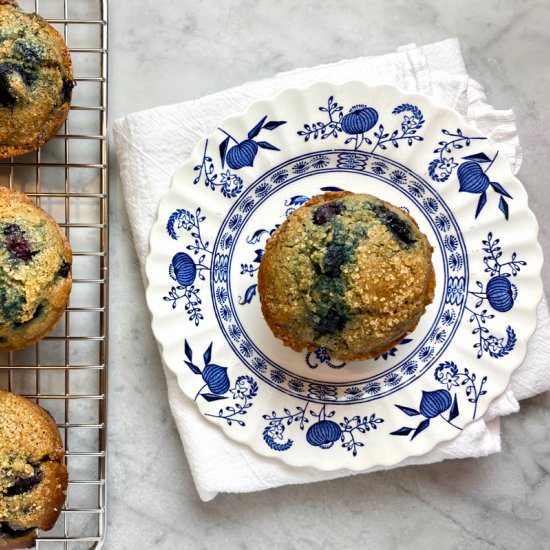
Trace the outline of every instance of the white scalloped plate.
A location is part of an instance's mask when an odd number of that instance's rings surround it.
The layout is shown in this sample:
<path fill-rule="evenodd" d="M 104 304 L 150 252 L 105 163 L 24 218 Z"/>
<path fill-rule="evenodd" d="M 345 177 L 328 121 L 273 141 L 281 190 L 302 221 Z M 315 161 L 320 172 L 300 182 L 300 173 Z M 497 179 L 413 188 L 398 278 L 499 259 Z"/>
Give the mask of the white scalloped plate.
<path fill-rule="evenodd" d="M 357 470 L 394 463 L 428 452 L 438 443 L 456 437 L 465 426 L 483 415 L 490 403 L 507 388 L 511 374 L 524 358 L 528 338 L 536 327 L 536 307 L 542 295 L 542 253 L 537 240 L 537 222 L 528 207 L 526 192 L 504 159 L 477 130 L 467 126 L 456 112 L 436 105 L 424 96 L 405 93 L 391 87 L 369 87 L 356 81 L 340 85 L 320 83 L 306 89 L 289 89 L 274 98 L 253 103 L 245 113 L 223 121 L 218 130 L 199 143 L 174 177 L 172 187 L 162 200 L 151 236 L 151 250 L 147 263 L 147 299 L 153 318 L 152 325 L 166 364 L 176 375 L 180 386 L 206 418 L 223 429 L 226 435 L 264 455 L 298 466 L 309 466 L 324 470 L 346 468 Z M 334 188 L 371 193 L 409 211 L 433 245 L 437 281 L 435 298 L 416 329 L 392 350 L 377 359 L 344 364 L 329 357 L 324 350 L 301 354 L 284 347 L 271 333 L 262 316 L 256 289 L 257 268 L 268 236 L 288 214 L 312 196 Z"/>

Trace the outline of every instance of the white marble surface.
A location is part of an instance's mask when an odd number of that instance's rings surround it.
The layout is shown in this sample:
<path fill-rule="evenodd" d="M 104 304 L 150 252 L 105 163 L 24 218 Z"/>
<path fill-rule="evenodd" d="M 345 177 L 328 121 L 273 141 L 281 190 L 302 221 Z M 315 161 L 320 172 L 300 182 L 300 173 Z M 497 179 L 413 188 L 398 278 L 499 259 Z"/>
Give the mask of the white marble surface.
<path fill-rule="evenodd" d="M 550 545 L 550 395 L 543 395 L 523 403 L 521 414 L 503 420 L 503 453 L 485 459 L 456 461 L 429 466 L 413 467 L 306 486 L 284 488 L 248 495 L 222 495 L 207 505 L 199 502 L 167 404 L 165 384 L 143 297 L 143 290 L 120 193 L 115 155 L 111 157 L 111 322 L 109 460 L 109 521 L 106 550 L 146 549 L 239 549 L 366 548 L 380 550 L 437 548 L 441 550 L 484 549 L 542 550 Z M 384 53 L 408 42 L 425 43 L 457 35 L 461 40 L 469 73 L 483 84 L 496 107 L 514 107 L 525 155 L 520 176 L 530 191 L 531 205 L 538 217 L 546 256 L 550 255 L 550 197 L 547 174 L 550 145 L 550 33 L 550 4 L 545 0 L 526 0 L 519 2 L 464 0 L 452 3 L 436 1 L 270 0 L 138 0 L 111 2 L 110 118 L 114 119 L 136 110 L 193 98 L 284 70 L 364 55 Z M 550 268 L 547 264 L 544 274 L 548 296 Z"/>

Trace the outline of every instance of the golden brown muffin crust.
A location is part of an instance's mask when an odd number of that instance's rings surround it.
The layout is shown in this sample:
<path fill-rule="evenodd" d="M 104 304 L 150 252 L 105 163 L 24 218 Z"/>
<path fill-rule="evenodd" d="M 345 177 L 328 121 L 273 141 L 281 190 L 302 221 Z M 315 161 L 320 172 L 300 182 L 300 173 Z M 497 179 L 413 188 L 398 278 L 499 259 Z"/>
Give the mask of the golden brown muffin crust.
<path fill-rule="evenodd" d="M 258 275 L 258 290 L 261 297 L 263 315 L 275 336 L 296 351 L 324 346 L 333 357 L 348 360 L 372 358 L 390 349 L 415 328 L 427 305 L 434 299 L 435 275 L 431 261 L 432 248 L 412 217 L 393 205 L 369 195 L 344 192 L 331 192 L 315 197 L 291 214 L 268 240 Z"/>
<path fill-rule="evenodd" d="M 68 240 L 53 218 L 24 194 L 4 187 L 0 187 L 0 299 L 0 351 L 9 351 L 23 348 L 38 341 L 55 326 L 65 309 L 72 285 L 71 269 L 72 253 Z"/>
<path fill-rule="evenodd" d="M 34 541 L 36 528 L 47 530 L 52 528 L 58 517 L 64 502 L 68 480 L 67 469 L 63 462 L 64 451 L 61 438 L 54 420 L 46 411 L 26 398 L 4 391 L 0 392 L 0 548 L 22 548 Z"/>
<path fill-rule="evenodd" d="M 68 48 L 59 32 L 38 14 L 20 12 L 16 2 L 3 0 L 0 4 L 0 158 L 14 157 L 33 151 L 50 139 L 58 130 L 68 115 L 72 91 L 74 85 L 71 59 Z"/>

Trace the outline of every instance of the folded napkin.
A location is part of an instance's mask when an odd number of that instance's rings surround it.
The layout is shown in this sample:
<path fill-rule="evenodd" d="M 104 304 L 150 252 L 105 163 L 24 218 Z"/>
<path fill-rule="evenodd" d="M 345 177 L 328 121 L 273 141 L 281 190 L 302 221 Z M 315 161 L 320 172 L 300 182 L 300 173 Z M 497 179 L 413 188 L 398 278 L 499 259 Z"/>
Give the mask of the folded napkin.
<path fill-rule="evenodd" d="M 251 83 L 195 100 L 132 114 L 114 123 L 113 131 L 120 164 L 120 171 L 130 223 L 142 273 L 149 247 L 148 240 L 150 229 L 155 220 L 159 201 L 169 188 L 174 171 L 188 156 L 196 142 L 213 131 L 227 117 L 243 111 L 251 101 L 270 96 L 289 87 L 300 87 L 322 80 L 340 83 L 349 80 L 361 80 L 369 84 L 392 84 L 409 91 L 425 93 L 438 102 L 455 109 L 487 136 L 508 160 L 516 173 L 522 161 L 513 112 L 494 110 L 487 102 L 482 87 L 467 75 L 457 39 L 445 41 L 420 47 L 406 46 L 391 54 L 357 59 L 279 74 L 275 78 Z M 293 468 L 277 460 L 261 457 L 248 448 L 226 438 L 220 429 L 202 417 L 195 405 L 179 388 L 175 376 L 166 368 L 169 401 L 199 495 L 204 500 L 211 500 L 219 492 L 250 492 L 288 484 L 304 483 L 350 475 L 357 472 L 346 471 L 321 472 L 310 468 Z M 424 456 L 408 459 L 399 465 L 430 463 L 450 458 L 485 456 L 500 450 L 500 430 L 499 417 L 519 410 L 518 400 L 532 396 L 550 388 L 550 319 L 545 301 L 539 305 L 537 331 L 530 341 L 526 360 L 514 373 L 509 389 L 493 403 L 484 418 L 472 423 L 453 440 L 441 444 Z"/>

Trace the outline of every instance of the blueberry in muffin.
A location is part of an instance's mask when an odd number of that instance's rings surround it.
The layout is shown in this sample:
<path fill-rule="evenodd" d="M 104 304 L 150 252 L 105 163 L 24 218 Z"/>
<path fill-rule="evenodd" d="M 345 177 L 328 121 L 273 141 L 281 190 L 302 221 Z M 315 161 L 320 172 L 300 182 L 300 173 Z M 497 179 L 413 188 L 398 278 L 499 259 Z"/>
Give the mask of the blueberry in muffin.
<path fill-rule="evenodd" d="M 26 548 L 33 545 L 37 528 L 44 530 L 51 529 L 57 520 L 64 502 L 68 479 L 67 469 L 63 461 L 64 452 L 60 434 L 54 421 L 44 409 L 25 398 L 5 391 L 0 391 L 0 549 Z"/>
<path fill-rule="evenodd" d="M 37 207 L 26 195 L 0 186 L 0 351 L 11 351 L 25 347 L 39 340 L 54 327 L 65 310 L 72 284 L 71 270 L 72 254 L 69 244 L 64 234 L 54 220 L 45 211 Z"/>
<path fill-rule="evenodd" d="M 265 319 L 275 336 L 296 351 L 324 346 L 333 357 L 348 360 L 372 358 L 391 348 L 416 326 L 425 309 L 434 299 L 435 275 L 431 260 L 432 247 L 413 219 L 402 210 L 371 195 L 342 192 L 331 192 L 315 197 L 291 214 L 268 240 L 259 270 L 258 287 Z"/>
<path fill-rule="evenodd" d="M 66 118 L 69 111 L 72 91 L 74 85 L 71 58 L 67 47 L 61 35 L 39 15 L 20 11 L 15 1 L 0 0 L 0 158 L 14 157 L 35 150 L 51 138 L 58 130 Z"/>

